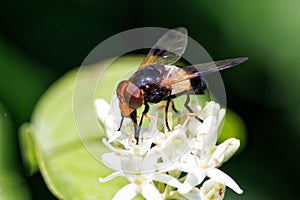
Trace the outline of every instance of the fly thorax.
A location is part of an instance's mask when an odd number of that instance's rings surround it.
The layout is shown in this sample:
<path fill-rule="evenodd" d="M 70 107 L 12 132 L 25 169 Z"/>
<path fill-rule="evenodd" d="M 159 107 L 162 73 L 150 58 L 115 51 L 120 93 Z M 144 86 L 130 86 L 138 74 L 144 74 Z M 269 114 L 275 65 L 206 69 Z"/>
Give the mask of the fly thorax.
<path fill-rule="evenodd" d="M 168 90 L 167 88 L 162 86 L 159 84 L 150 84 L 150 83 L 141 89 L 144 91 L 144 98 L 146 102 L 157 103 L 165 99 L 166 95 L 168 94 Z"/>
<path fill-rule="evenodd" d="M 156 84 L 159 85 L 164 77 L 165 71 L 164 65 L 158 64 L 151 64 L 151 65 L 144 67 L 136 71 L 129 80 L 133 83 L 137 85 L 139 88 L 146 87 L 146 85 L 152 84 Z"/>

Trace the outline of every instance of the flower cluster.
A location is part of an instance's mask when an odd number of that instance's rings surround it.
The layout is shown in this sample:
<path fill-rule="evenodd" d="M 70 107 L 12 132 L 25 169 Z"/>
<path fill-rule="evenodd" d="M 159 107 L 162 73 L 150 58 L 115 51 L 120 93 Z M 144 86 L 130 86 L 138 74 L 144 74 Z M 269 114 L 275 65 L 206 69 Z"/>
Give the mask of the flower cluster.
<path fill-rule="evenodd" d="M 103 138 L 103 143 L 112 151 L 102 155 L 102 163 L 115 172 L 105 178 L 99 178 L 99 182 L 106 182 L 118 176 L 126 177 L 130 183 L 119 190 L 113 199 L 131 199 L 140 192 L 145 199 L 199 199 L 203 200 L 214 199 L 223 199 L 226 186 L 230 188 L 240 195 L 243 192 L 233 179 L 217 168 L 225 162 L 236 152 L 240 145 L 239 140 L 233 138 L 229 139 L 218 145 L 216 145 L 219 127 L 225 115 L 225 109 L 221 108 L 220 105 L 212 101 L 207 102 L 203 109 L 196 104 L 191 105 L 196 113 L 188 113 L 180 114 L 183 123 L 175 126 L 171 131 L 167 131 L 161 126 L 164 121 L 164 112 L 162 108 L 162 104 L 157 104 L 152 106 L 150 115 L 146 115 L 150 122 L 147 126 L 141 128 L 138 144 L 133 135 L 133 130 L 132 123 L 125 119 L 124 123 L 124 127 L 121 131 L 117 131 L 120 119 L 117 118 L 121 114 L 113 112 L 115 105 L 111 106 L 101 98 L 95 101 L 96 112 L 106 131 L 107 139 Z M 202 124 L 194 117 L 197 116 L 203 120 Z"/>

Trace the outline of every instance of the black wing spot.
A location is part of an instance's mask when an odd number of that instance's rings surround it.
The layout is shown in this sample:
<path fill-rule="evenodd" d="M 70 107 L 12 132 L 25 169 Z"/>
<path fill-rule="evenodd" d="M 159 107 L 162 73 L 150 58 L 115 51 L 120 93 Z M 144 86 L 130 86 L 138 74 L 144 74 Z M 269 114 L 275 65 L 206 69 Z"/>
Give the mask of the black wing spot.
<path fill-rule="evenodd" d="M 163 49 L 153 49 L 153 55 L 160 57 L 163 57 L 164 55 L 167 51 Z"/>

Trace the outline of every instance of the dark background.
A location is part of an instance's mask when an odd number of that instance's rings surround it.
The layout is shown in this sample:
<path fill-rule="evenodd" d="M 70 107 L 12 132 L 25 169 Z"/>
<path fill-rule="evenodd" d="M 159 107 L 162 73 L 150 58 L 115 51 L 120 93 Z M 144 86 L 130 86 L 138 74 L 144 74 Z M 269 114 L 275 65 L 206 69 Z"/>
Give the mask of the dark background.
<path fill-rule="evenodd" d="M 299 104 L 300 96 L 299 92 L 300 76 L 299 58 L 300 42 L 300 4 L 296 1 L 233 1 L 181 1 L 177 0 L 169 1 L 136 1 L 130 0 L 124 1 L 68 0 L 64 1 L 52 0 L 37 1 L 31 0 L 25 2 L 18 0 L 2 1 L 0 3 L 0 100 L 11 114 L 15 130 L 24 122 L 29 121 L 32 112 L 36 103 L 47 87 L 66 72 L 80 65 L 87 54 L 103 40 L 117 33 L 133 28 L 149 26 L 170 28 L 180 26 L 187 27 L 190 36 L 201 44 L 210 54 L 212 58 L 216 60 L 242 56 L 250 57 L 248 62 L 234 69 L 222 72 L 228 100 L 228 106 L 242 117 L 247 127 L 248 135 L 247 146 L 239 156 L 234 158 L 223 167 L 224 172 L 229 171 L 232 176 L 244 188 L 244 194 L 237 198 L 242 199 L 295 199 L 298 187 L 293 180 L 297 180 L 299 165 L 300 127 L 299 118 L 300 108 Z M 37 174 L 26 179 L 29 185 L 34 199 L 55 199 L 47 189 L 40 175 Z"/>

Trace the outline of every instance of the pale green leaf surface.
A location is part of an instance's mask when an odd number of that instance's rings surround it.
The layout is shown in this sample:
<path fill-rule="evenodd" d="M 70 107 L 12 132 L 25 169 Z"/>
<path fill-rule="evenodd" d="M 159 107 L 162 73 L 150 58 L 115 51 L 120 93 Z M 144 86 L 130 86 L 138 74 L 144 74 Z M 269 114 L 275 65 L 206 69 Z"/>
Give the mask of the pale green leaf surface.
<path fill-rule="evenodd" d="M 238 152 L 241 152 L 245 146 L 247 141 L 247 130 L 245 125 L 243 121 L 240 117 L 239 115 L 238 115 L 233 111 L 227 108 L 223 128 L 221 132 L 220 136 L 218 140 L 218 143 L 220 143 L 230 138 L 236 138 L 240 140 L 240 146 Z"/>
<path fill-rule="evenodd" d="M 38 162 L 35 151 L 35 144 L 33 140 L 34 136 L 34 133 L 30 124 L 29 123 L 25 123 L 20 127 L 19 132 L 22 134 L 19 134 L 20 145 L 21 153 L 26 170 L 28 175 L 31 175 L 38 171 L 39 171 Z"/>
<path fill-rule="evenodd" d="M 33 143 L 30 147 L 25 145 L 26 148 L 33 148 L 30 150 L 24 150 L 25 154 L 30 154 L 24 156 L 29 164 L 34 170 L 35 160 L 32 151 L 34 152 L 41 172 L 50 190 L 58 197 L 64 199 L 111 199 L 116 192 L 127 182 L 124 178 L 118 178 L 107 183 L 102 183 L 98 182 L 98 177 L 104 177 L 111 173 L 101 162 L 88 152 L 89 148 L 97 148 L 97 152 L 104 152 L 105 148 L 102 143 L 100 138 L 104 136 L 103 129 L 99 126 L 90 126 L 89 121 L 94 120 L 89 118 L 95 117 L 94 112 L 90 115 L 84 116 L 83 126 L 86 127 L 86 132 L 79 137 L 78 131 L 73 117 L 73 110 L 72 105 L 75 80 L 78 75 L 76 69 L 63 77 L 51 86 L 41 99 L 35 109 L 31 124 L 23 127 L 21 134 L 28 135 L 25 137 L 20 137 L 23 144 Z M 132 58 L 121 58 L 112 64 L 105 72 L 97 88 L 94 98 L 105 98 L 108 102 L 115 90 L 116 84 L 120 81 L 119 77 L 124 75 L 130 68 L 135 67 L 141 62 L 141 58 L 136 57 Z M 82 90 L 82 106 L 78 109 L 85 109 L 85 98 L 86 92 L 90 88 L 83 88 L 89 86 L 89 80 L 97 69 L 101 68 L 101 63 L 88 67 L 84 71 L 85 75 L 81 77 L 81 81 L 85 83 L 80 86 Z M 85 145 L 89 146 L 87 149 L 79 138 L 84 137 Z M 33 137 L 29 143 L 25 138 L 31 135 Z"/>

